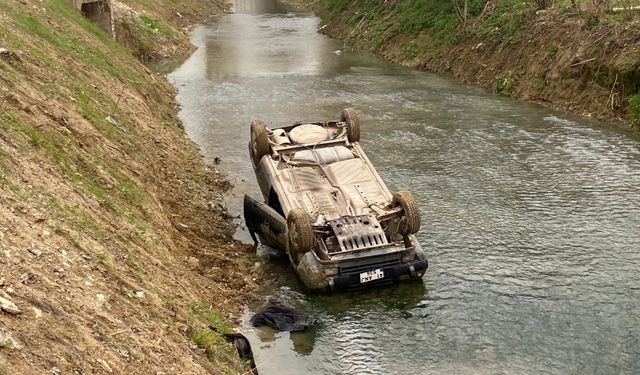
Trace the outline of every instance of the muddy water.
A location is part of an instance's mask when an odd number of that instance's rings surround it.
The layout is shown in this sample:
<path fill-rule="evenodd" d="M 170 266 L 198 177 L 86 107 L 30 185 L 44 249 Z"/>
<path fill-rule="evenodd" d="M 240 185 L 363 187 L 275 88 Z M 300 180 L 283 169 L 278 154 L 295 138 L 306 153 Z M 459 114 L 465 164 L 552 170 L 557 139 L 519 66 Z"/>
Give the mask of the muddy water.
<path fill-rule="evenodd" d="M 230 210 L 240 215 L 242 193 L 259 195 L 247 154 L 248 124 L 257 117 L 276 127 L 298 120 L 334 119 L 345 105 L 356 107 L 363 123 L 362 144 L 392 190 L 409 188 L 420 200 L 424 225 L 419 235 L 432 263 L 423 281 L 370 292 L 330 296 L 306 295 L 286 265 L 262 261 L 276 282 L 264 291 L 264 296 L 274 296 L 319 316 L 323 323 L 317 329 L 299 335 L 246 327 L 261 374 L 402 374 L 425 373 L 472 374 L 640 374 L 640 137 L 636 134 L 516 102 L 430 74 L 403 69 L 361 52 L 336 52 L 342 45 L 315 33 L 319 19 L 272 2 L 250 0 L 236 4 L 236 14 L 227 15 L 216 24 L 196 29 L 192 37 L 199 50 L 168 78 L 179 88 L 180 113 L 190 137 L 200 144 L 208 161 L 221 157 L 221 165 L 237 186 L 228 203 Z M 247 316 L 260 307 L 250 306 Z M 241 230 L 237 237 L 249 240 Z"/>

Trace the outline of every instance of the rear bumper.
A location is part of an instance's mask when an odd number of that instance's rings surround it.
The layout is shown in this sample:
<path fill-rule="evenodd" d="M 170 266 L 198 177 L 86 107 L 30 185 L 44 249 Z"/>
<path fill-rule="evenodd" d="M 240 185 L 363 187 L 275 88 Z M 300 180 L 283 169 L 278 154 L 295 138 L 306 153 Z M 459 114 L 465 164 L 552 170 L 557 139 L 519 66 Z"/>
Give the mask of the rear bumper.
<path fill-rule="evenodd" d="M 321 263 L 313 252 L 306 253 L 297 266 L 294 267 L 299 278 L 308 290 L 328 293 L 364 289 L 393 284 L 406 280 L 419 279 L 423 276 L 428 266 L 428 262 L 419 246 L 411 250 L 414 256 L 412 261 L 402 261 L 403 254 L 399 253 L 371 257 L 367 260 L 361 259 L 352 259 L 348 261 L 333 263 Z M 361 275 L 369 271 L 380 270 L 384 273 L 382 278 L 361 283 Z M 405 260 L 408 254 L 404 253 Z"/>
<path fill-rule="evenodd" d="M 363 283 L 360 282 L 360 272 L 349 273 L 345 273 L 328 278 L 328 291 L 335 292 L 339 291 L 356 290 L 387 285 L 397 283 L 403 280 L 420 279 L 428 267 L 428 260 L 419 260 L 395 266 L 383 268 L 384 278 Z"/>

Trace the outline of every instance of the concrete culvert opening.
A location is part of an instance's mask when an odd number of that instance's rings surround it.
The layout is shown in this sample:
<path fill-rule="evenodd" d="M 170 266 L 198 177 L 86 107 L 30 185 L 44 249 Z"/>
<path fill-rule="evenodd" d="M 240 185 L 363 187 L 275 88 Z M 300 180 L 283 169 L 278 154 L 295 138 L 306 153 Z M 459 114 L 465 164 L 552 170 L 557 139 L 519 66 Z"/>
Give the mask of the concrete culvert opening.
<path fill-rule="evenodd" d="M 114 37 L 113 18 L 112 9 L 110 0 L 68 0 L 66 1 L 77 9 L 80 10 L 84 17 L 90 20 L 104 30 L 110 37 Z"/>

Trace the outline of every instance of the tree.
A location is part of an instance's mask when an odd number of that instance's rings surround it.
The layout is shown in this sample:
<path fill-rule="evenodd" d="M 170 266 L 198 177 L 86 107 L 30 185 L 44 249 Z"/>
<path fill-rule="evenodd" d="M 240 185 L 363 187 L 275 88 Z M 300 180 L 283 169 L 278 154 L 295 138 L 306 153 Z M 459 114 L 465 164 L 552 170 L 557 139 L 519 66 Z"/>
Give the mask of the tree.
<path fill-rule="evenodd" d="M 535 3 L 539 9 L 546 9 L 552 7 L 554 3 L 554 0 L 534 0 Z"/>
<path fill-rule="evenodd" d="M 455 9 L 459 19 L 463 27 L 463 29 L 466 25 L 468 19 L 469 7 L 469 0 L 452 0 Z"/>

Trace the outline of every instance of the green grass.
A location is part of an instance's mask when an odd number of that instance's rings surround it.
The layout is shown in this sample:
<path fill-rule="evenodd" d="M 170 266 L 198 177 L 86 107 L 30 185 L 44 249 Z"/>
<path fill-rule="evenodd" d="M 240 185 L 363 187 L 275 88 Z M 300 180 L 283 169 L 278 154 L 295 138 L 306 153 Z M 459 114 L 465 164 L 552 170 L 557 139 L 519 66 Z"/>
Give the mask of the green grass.
<path fill-rule="evenodd" d="M 58 219 L 63 219 L 72 224 L 72 227 L 77 228 L 87 235 L 91 233 L 97 238 L 105 237 L 108 233 L 106 229 L 97 222 L 87 210 L 81 207 L 69 205 L 52 196 L 47 202 L 46 205 L 47 210 Z"/>
<path fill-rule="evenodd" d="M 157 20 L 144 15 L 140 15 L 139 17 L 143 24 L 147 26 L 147 30 L 151 32 L 158 32 L 168 38 L 172 39 L 177 37 L 177 32 L 167 25 L 164 24 Z"/>
<path fill-rule="evenodd" d="M 517 77 L 512 71 L 508 71 L 495 77 L 495 82 L 494 80 L 495 88 L 496 92 L 504 96 L 509 96 L 511 92 L 517 81 Z"/>
<path fill-rule="evenodd" d="M 222 318 L 219 313 L 211 309 L 203 303 L 198 302 L 194 302 L 189 305 L 192 314 L 198 321 L 197 325 L 201 324 L 204 320 L 208 326 L 215 327 L 217 332 L 209 328 L 196 329 L 192 329 L 190 336 L 193 342 L 199 347 L 205 349 L 205 353 L 210 362 L 214 364 L 221 373 L 242 373 L 247 370 L 247 366 L 238 357 L 234 346 L 226 342 L 221 333 L 232 333 L 233 331 L 229 325 Z M 167 300 L 167 306 L 172 310 L 177 309 L 178 306 L 175 300 Z"/>
<path fill-rule="evenodd" d="M 404 33 L 415 33 L 423 30 L 427 30 L 438 39 L 446 39 L 459 28 L 460 23 L 452 4 L 450 1 L 432 0 L 421 0 L 409 1 L 406 0 L 397 2 L 393 11 L 397 15 L 398 21 L 398 31 Z"/>
<path fill-rule="evenodd" d="M 64 167 L 68 163 L 69 159 L 66 151 L 64 147 L 68 140 L 60 137 L 54 137 L 46 135 L 37 128 L 29 124 L 24 122 L 15 115 L 11 110 L 5 109 L 0 114 L 0 118 L 3 127 L 17 135 L 21 134 L 26 142 L 21 143 L 23 147 L 34 147 L 46 151 L 59 167 Z"/>
<path fill-rule="evenodd" d="M 61 17 L 73 21 L 97 37 L 101 41 L 112 49 L 118 50 L 123 53 L 125 50 L 122 46 L 117 43 L 102 30 L 102 29 L 92 22 L 83 17 L 82 14 L 73 8 L 64 1 L 58 0 L 46 0 L 44 3 L 48 11 Z"/>
<path fill-rule="evenodd" d="M 165 300 L 165 303 L 170 310 L 176 312 L 180 309 L 179 308 L 177 301 L 173 298 L 172 298 Z"/>
<path fill-rule="evenodd" d="M 328 10 L 327 15 L 324 20 L 327 24 L 337 17 L 342 11 L 346 9 L 349 4 L 349 0 L 329 0 L 324 3 Z"/>
<path fill-rule="evenodd" d="M 629 109 L 628 111 L 630 120 L 633 126 L 640 127 L 640 93 L 630 96 L 628 100 L 629 105 Z"/>
<path fill-rule="evenodd" d="M 216 327 L 217 330 L 221 333 L 232 333 L 233 331 L 229 325 L 223 319 L 218 313 L 214 311 L 210 311 L 207 315 L 207 322 L 212 326 Z"/>
<path fill-rule="evenodd" d="M 511 0 L 503 0 L 498 2 L 496 10 L 492 13 L 481 23 L 477 27 L 470 32 L 477 36 L 488 37 L 498 42 L 510 40 L 516 32 L 520 30 L 528 23 L 531 18 L 531 11 L 530 4 L 521 1 Z"/>
<path fill-rule="evenodd" d="M 127 50 L 107 35 L 97 26 L 83 17 L 81 13 L 72 8 L 63 0 L 45 0 L 43 4 L 48 14 L 54 22 L 64 26 L 56 27 L 48 24 L 44 24 L 37 18 L 27 13 L 23 7 L 16 7 L 0 2 L 0 13 L 6 14 L 12 21 L 15 30 L 0 31 L 0 36 L 7 35 L 11 46 L 20 49 L 26 49 L 35 59 L 40 64 L 53 68 L 62 69 L 67 77 L 75 78 L 78 72 L 63 66 L 58 66 L 47 56 L 42 51 L 52 48 L 103 73 L 109 77 L 119 76 L 134 80 L 139 76 L 130 67 L 118 63 L 119 59 L 130 55 Z M 96 36 L 98 41 L 109 50 L 109 55 L 102 51 L 93 41 L 80 38 L 77 33 L 61 27 L 68 27 L 69 21 Z M 29 35 L 37 36 L 36 45 L 30 45 L 20 42 L 19 36 L 11 35 L 16 31 Z"/>
<path fill-rule="evenodd" d="M 324 14 L 324 21 L 328 23 L 341 14 L 345 14 L 345 21 L 348 26 L 366 29 L 370 48 L 376 49 L 383 48 L 390 38 L 399 34 L 412 38 L 426 31 L 431 36 L 428 46 L 408 45 L 404 48 L 410 56 L 418 56 L 427 53 L 437 55 L 442 48 L 470 35 L 490 36 L 492 40 L 501 41 L 508 40 L 519 30 L 524 27 L 530 18 L 531 8 L 525 1 L 505 0 L 498 2 L 497 9 L 473 29 L 469 29 L 475 16 L 480 15 L 486 4 L 486 0 L 469 0 L 468 28 L 462 28 L 461 21 L 451 1 L 433 0 L 399 0 L 386 3 L 376 0 L 324 0 L 321 4 L 320 14 Z"/>
<path fill-rule="evenodd" d="M 428 50 L 426 47 L 419 44 L 412 40 L 405 48 L 405 50 L 410 56 L 415 57 L 425 54 Z"/>
<path fill-rule="evenodd" d="M 215 327 L 219 332 L 224 333 L 230 333 L 233 331 L 230 326 L 226 323 L 219 313 L 211 309 L 207 305 L 198 302 L 194 302 L 189 305 L 192 314 L 197 317 L 205 319 L 209 325 Z"/>
<path fill-rule="evenodd" d="M 142 189 L 135 182 L 113 168 L 104 165 L 102 161 L 95 161 L 87 160 L 78 150 L 74 143 L 62 133 L 45 133 L 38 128 L 22 121 L 12 111 L 5 109 L 0 114 L 0 125 L 18 137 L 24 149 L 33 148 L 44 152 L 67 178 L 95 198 L 101 206 L 119 216 L 124 218 L 135 227 L 138 234 L 143 234 L 148 231 L 148 225 L 139 219 L 135 210 L 145 215 Z M 93 100 L 88 100 L 88 96 L 80 94 L 78 98 L 79 105 L 83 110 L 83 114 L 86 118 L 94 123 L 100 123 L 104 128 L 110 125 L 102 120 L 102 115 L 93 105 Z M 80 212 L 71 212 L 70 217 L 75 224 L 94 229 L 99 229 L 96 223 L 88 216 L 82 216 Z M 101 170 L 106 171 L 115 182 L 115 187 L 108 187 L 105 182 Z M 127 210 L 122 207 L 131 208 Z"/>
<path fill-rule="evenodd" d="M 167 39 L 174 41 L 179 39 L 180 34 L 170 26 L 156 19 L 141 14 L 138 18 L 126 18 L 121 21 L 122 27 L 126 30 L 127 38 L 129 41 L 129 47 L 133 49 L 131 52 L 141 60 L 146 61 L 154 57 L 154 53 L 157 49 L 156 46 L 160 44 L 165 43 Z"/>
<path fill-rule="evenodd" d="M 217 363 L 220 357 L 228 356 L 231 357 L 236 355 L 230 350 L 231 346 L 225 341 L 219 333 L 207 329 L 203 329 L 192 334 L 191 338 L 197 345 L 199 347 L 204 349 L 208 359 L 213 363 Z"/>

